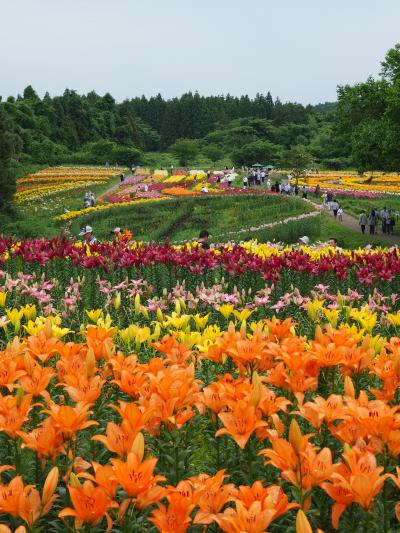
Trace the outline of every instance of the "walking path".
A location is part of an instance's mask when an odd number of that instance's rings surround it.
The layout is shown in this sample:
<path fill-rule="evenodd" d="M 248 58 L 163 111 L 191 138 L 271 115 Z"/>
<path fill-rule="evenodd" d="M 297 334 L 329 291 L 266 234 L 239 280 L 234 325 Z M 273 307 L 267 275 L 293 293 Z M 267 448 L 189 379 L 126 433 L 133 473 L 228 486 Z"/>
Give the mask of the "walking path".
<path fill-rule="evenodd" d="M 369 235 L 369 226 L 366 227 L 366 231 L 365 235 L 367 235 L 373 240 L 379 239 L 380 240 L 385 240 L 396 244 L 400 243 L 400 236 L 392 234 L 386 234 L 382 233 L 380 224 L 376 227 L 380 230 L 380 234 Z M 342 225 L 358 233 L 361 233 L 361 229 L 356 218 L 348 214 L 344 213 L 343 218 Z M 333 213 L 322 205 L 316 203 L 311 200 L 305 200 L 317 209 L 325 213 L 334 218 Z"/>
<path fill-rule="evenodd" d="M 118 188 L 124 183 L 119 181 L 114 185 L 110 187 L 110 188 L 103 192 L 96 198 L 96 201 L 101 201 L 110 193 Z M 129 178 L 133 176 L 133 174 L 132 173 L 125 177 L 125 179 Z"/>

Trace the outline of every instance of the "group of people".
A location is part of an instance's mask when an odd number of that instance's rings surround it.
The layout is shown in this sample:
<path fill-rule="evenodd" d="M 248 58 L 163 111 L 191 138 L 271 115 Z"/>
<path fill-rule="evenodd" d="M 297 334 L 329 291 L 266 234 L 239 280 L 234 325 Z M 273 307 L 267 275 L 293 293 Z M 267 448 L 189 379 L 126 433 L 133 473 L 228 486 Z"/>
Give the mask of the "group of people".
<path fill-rule="evenodd" d="M 358 222 L 362 232 L 364 234 L 367 226 L 369 226 L 369 234 L 372 235 L 377 234 L 377 229 L 379 222 L 381 223 L 382 233 L 385 234 L 393 234 L 396 221 L 396 216 L 393 210 L 383 207 L 383 209 L 379 212 L 377 208 L 373 208 L 369 214 L 364 210 L 360 213 Z"/>
<path fill-rule="evenodd" d="M 247 190 L 247 187 L 258 186 L 266 182 L 268 188 L 271 188 L 271 182 L 269 178 L 269 170 L 266 168 L 260 167 L 262 168 L 253 168 L 247 172 L 243 176 L 243 188 Z"/>
<path fill-rule="evenodd" d="M 95 205 L 95 197 L 93 193 L 89 191 L 87 192 L 85 192 L 83 204 L 85 209 L 90 207 L 94 207 Z"/>

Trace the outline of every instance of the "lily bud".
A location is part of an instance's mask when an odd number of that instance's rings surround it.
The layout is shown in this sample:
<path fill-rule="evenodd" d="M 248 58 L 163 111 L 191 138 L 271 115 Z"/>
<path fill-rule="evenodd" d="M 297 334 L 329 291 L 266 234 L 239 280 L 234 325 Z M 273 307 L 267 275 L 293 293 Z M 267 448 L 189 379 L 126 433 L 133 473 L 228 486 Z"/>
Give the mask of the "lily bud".
<path fill-rule="evenodd" d="M 400 379 L 400 354 L 396 354 L 394 358 L 394 369 L 396 373 L 398 379 Z"/>
<path fill-rule="evenodd" d="M 175 304 L 175 311 L 178 316 L 180 316 L 181 312 L 181 305 L 179 299 L 176 299 Z"/>
<path fill-rule="evenodd" d="M 19 407 L 21 406 L 22 400 L 24 396 L 24 390 L 22 388 L 18 388 L 16 396 L 16 406 Z"/>
<path fill-rule="evenodd" d="M 134 302 L 135 310 L 135 314 L 138 315 L 140 311 L 140 295 L 138 292 L 135 296 Z"/>
<path fill-rule="evenodd" d="M 258 404 L 260 400 L 261 394 L 261 382 L 258 374 L 256 370 L 252 376 L 252 391 L 250 397 L 251 404 L 257 407 Z"/>
<path fill-rule="evenodd" d="M 25 369 L 28 375 L 31 376 L 33 372 L 34 366 L 34 362 L 32 358 L 29 354 L 25 352 L 23 356 Z"/>
<path fill-rule="evenodd" d="M 53 495 L 57 487 L 58 483 L 59 475 L 59 471 L 57 467 L 53 467 L 47 476 L 44 484 L 42 496 L 42 505 L 45 506 L 49 501 Z"/>
<path fill-rule="evenodd" d="M 350 397 L 354 399 L 355 397 L 355 391 L 353 382 L 350 377 L 346 375 L 344 381 L 344 387 L 345 395 Z"/>
<path fill-rule="evenodd" d="M 143 433 L 139 432 L 136 437 L 132 445 L 131 452 L 135 453 L 141 461 L 142 461 L 144 454 L 144 440 Z"/>
<path fill-rule="evenodd" d="M 307 517 L 304 512 L 300 509 L 297 513 L 296 520 L 296 533 L 312 533 L 312 529 L 309 521 Z"/>
<path fill-rule="evenodd" d="M 52 331 L 52 324 L 50 318 L 47 318 L 45 325 L 44 331 L 47 339 L 49 339 L 53 336 Z"/>
<path fill-rule="evenodd" d="M 94 352 L 92 348 L 89 348 L 85 359 L 85 363 L 86 367 L 87 377 L 90 378 L 92 377 L 95 371 L 95 368 L 96 360 Z"/>
<path fill-rule="evenodd" d="M 117 311 L 120 308 L 121 304 L 121 293 L 118 291 L 116 294 L 116 295 L 113 302 L 114 307 Z"/>
<path fill-rule="evenodd" d="M 303 437 L 299 426 L 296 420 L 293 418 L 290 425 L 289 430 L 289 441 L 296 453 L 298 454 L 301 452 L 302 446 Z"/>
<path fill-rule="evenodd" d="M 75 487 L 81 488 L 81 484 L 78 477 L 72 472 L 71 471 L 69 482 L 70 486 Z"/>
<path fill-rule="evenodd" d="M 341 455 L 347 455 L 351 454 L 352 449 L 351 448 L 349 444 L 348 443 L 344 443 L 343 448 L 343 454 Z"/>
<path fill-rule="evenodd" d="M 148 319 L 149 318 L 148 311 L 146 307 L 142 305 L 140 308 L 140 311 L 144 318 Z"/>
<path fill-rule="evenodd" d="M 163 323 L 164 319 L 163 313 L 162 312 L 160 308 L 157 308 L 156 314 L 158 322 Z"/>
<path fill-rule="evenodd" d="M 154 331 L 152 336 L 153 340 L 157 341 L 159 339 L 161 332 L 161 328 L 159 323 L 158 322 L 155 326 Z"/>

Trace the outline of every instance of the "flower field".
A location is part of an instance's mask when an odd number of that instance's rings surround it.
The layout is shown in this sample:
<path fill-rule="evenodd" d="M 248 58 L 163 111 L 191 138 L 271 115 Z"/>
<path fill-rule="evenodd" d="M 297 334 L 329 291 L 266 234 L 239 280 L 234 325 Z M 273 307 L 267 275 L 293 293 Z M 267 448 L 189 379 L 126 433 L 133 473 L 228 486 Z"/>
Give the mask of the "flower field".
<path fill-rule="evenodd" d="M 14 241 L 5 237 L 0 240 L 0 429 L 1 456 L 0 515 L 1 531 L 102 531 L 219 532 L 234 533 L 344 531 L 398 531 L 400 514 L 400 416 L 398 407 L 400 378 L 399 325 L 400 256 L 395 248 L 338 252 L 330 247 L 294 249 L 251 242 L 204 250 L 195 243 L 183 246 L 147 245 L 126 240 L 89 246 L 58 240 Z"/>
<path fill-rule="evenodd" d="M 368 195 L 381 194 L 398 194 L 400 191 L 400 175 L 397 173 L 375 174 L 366 174 L 360 178 L 357 173 L 345 172 L 333 172 L 323 171 L 316 175 L 308 176 L 299 180 L 299 184 L 315 188 L 318 184 L 323 189 L 335 190 L 339 192 L 354 194 L 359 193 L 362 197 L 363 193 Z"/>
<path fill-rule="evenodd" d="M 47 168 L 38 172 L 17 180 L 17 192 L 15 198 L 17 204 L 25 203 L 33 200 L 37 200 L 57 193 L 69 191 L 73 189 L 78 189 L 87 188 L 93 185 L 101 183 L 105 183 L 117 172 L 116 169 L 91 167 L 56 167 L 54 168 Z"/>

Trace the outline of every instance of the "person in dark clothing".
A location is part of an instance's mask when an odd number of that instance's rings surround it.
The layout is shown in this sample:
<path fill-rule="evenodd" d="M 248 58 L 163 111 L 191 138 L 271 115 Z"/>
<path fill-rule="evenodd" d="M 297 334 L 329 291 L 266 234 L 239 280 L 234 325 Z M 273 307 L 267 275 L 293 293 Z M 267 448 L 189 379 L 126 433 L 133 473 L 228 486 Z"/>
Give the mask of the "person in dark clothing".
<path fill-rule="evenodd" d="M 210 235 L 208 231 L 206 230 L 202 230 L 201 232 L 200 230 L 198 241 L 203 249 L 210 249 L 210 245 L 208 241 Z"/>
<path fill-rule="evenodd" d="M 297 183 L 294 188 L 294 193 L 297 197 L 299 193 L 299 189 Z"/>

